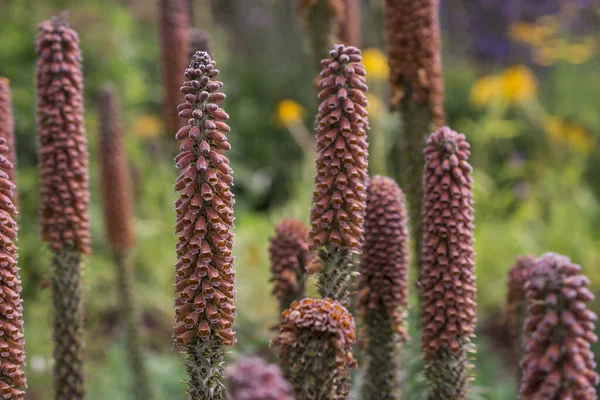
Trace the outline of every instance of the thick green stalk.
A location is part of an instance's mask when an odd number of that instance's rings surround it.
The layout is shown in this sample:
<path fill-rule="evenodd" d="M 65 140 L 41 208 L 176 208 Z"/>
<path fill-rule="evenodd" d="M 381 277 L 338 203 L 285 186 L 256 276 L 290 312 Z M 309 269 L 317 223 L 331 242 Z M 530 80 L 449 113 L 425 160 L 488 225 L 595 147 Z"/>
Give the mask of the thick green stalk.
<path fill-rule="evenodd" d="M 227 397 L 225 396 L 224 375 L 224 346 L 219 342 L 217 337 L 213 336 L 205 341 L 197 339 L 187 347 L 188 358 L 186 369 L 189 377 L 188 384 L 188 394 L 192 400 L 223 400 Z"/>
<path fill-rule="evenodd" d="M 117 270 L 118 293 L 120 308 L 120 321 L 124 331 L 126 347 L 126 354 L 130 369 L 132 373 L 133 381 L 132 389 L 133 397 L 138 400 L 148 400 L 152 398 L 149 378 L 143 356 L 143 347 L 141 342 L 138 328 L 139 326 L 139 319 L 136 307 L 134 295 L 134 278 L 131 261 L 130 252 L 126 250 L 114 252 L 115 263 Z"/>
<path fill-rule="evenodd" d="M 387 312 L 381 303 L 376 309 L 369 311 L 365 317 L 366 328 L 366 332 L 368 340 L 366 351 L 366 367 L 362 394 L 364 400 L 398 400 L 401 398 L 400 393 L 401 379 L 400 381 L 400 369 L 401 343 L 399 335 L 392 327 L 392 323 Z"/>
<path fill-rule="evenodd" d="M 470 376 L 466 367 L 470 365 L 469 354 L 472 344 L 465 342 L 460 345 L 460 349 L 458 353 L 452 353 L 447 349 L 440 349 L 437 353 L 434 359 L 430 360 L 426 365 L 425 373 L 428 379 L 429 391 L 429 395 L 428 400 L 468 400 Z"/>
<path fill-rule="evenodd" d="M 54 353 L 54 384 L 56 400 L 79 400 L 85 398 L 84 374 L 84 316 L 82 270 L 82 258 L 81 253 L 70 247 L 65 247 L 53 255 L 54 274 L 52 280 L 53 305 L 55 314 L 53 335 L 55 344 Z"/>
<path fill-rule="evenodd" d="M 320 296 L 324 298 L 328 298 L 339 301 L 343 305 L 348 308 L 351 301 L 350 292 L 352 281 L 352 274 L 355 269 L 351 253 L 345 250 L 334 250 L 330 252 L 321 249 L 320 256 L 323 266 L 320 272 L 318 280 L 318 288 Z"/>

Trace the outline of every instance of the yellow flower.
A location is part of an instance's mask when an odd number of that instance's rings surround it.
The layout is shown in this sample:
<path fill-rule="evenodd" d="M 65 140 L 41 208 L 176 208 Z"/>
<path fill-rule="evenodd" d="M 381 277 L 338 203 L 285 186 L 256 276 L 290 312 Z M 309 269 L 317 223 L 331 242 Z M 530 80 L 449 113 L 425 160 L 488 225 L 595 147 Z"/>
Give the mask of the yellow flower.
<path fill-rule="evenodd" d="M 388 60 L 386 54 L 380 50 L 376 48 L 366 48 L 362 53 L 362 60 L 364 65 L 367 72 L 368 79 L 376 80 L 377 79 L 384 80 L 388 79 L 389 75 L 389 69 Z"/>
<path fill-rule="evenodd" d="M 533 56 L 533 60 L 537 65 L 544 66 L 551 66 L 556 62 L 559 57 L 559 52 L 557 48 L 553 46 L 545 46 L 543 47 L 539 47 L 534 49 Z"/>
<path fill-rule="evenodd" d="M 469 100 L 472 105 L 476 107 L 482 107 L 487 106 L 494 101 L 493 100 L 503 96 L 503 85 L 502 78 L 497 75 L 488 75 L 480 78 L 474 83 L 470 91 Z"/>
<path fill-rule="evenodd" d="M 153 115 L 140 115 L 133 123 L 133 132 L 135 136 L 143 138 L 150 138 L 155 137 L 159 135 L 162 128 L 162 123 L 160 119 Z M 173 137 L 175 134 L 173 132 Z"/>
<path fill-rule="evenodd" d="M 288 99 L 284 99 L 278 103 L 276 111 L 276 119 L 279 124 L 283 126 L 287 126 L 303 120 L 306 110 L 296 102 Z"/>
<path fill-rule="evenodd" d="M 510 102 L 517 103 L 532 99 L 536 93 L 536 82 L 534 74 L 525 66 L 520 65 L 508 68 L 502 73 L 502 78 L 504 94 L 505 96 Z"/>
<path fill-rule="evenodd" d="M 554 116 L 548 118 L 545 124 L 545 129 L 546 131 L 552 139 L 558 142 L 566 143 L 574 150 L 584 154 L 588 154 L 594 149 L 595 141 L 593 137 L 583 125 L 575 121 L 565 120 L 559 117 Z"/>
<path fill-rule="evenodd" d="M 588 61 L 592 57 L 594 56 L 596 49 L 596 42 L 595 38 L 587 37 L 582 43 L 569 45 L 564 53 L 566 53 L 565 58 L 569 63 L 576 64 L 582 64 Z"/>
<path fill-rule="evenodd" d="M 367 97 L 368 105 L 367 109 L 370 115 L 376 118 L 381 116 L 384 112 L 385 106 L 377 96 L 371 93 L 367 93 L 366 96 Z"/>

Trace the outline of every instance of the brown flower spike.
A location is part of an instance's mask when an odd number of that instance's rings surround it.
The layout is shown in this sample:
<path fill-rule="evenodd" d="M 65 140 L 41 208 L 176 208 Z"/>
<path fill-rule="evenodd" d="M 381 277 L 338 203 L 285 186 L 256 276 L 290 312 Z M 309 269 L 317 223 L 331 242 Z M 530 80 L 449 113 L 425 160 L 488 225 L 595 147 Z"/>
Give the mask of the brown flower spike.
<path fill-rule="evenodd" d="M 293 301 L 298 300 L 304 297 L 306 279 L 308 267 L 310 266 L 312 258 L 309 250 L 308 237 L 308 231 L 304 224 L 299 221 L 291 219 L 287 219 L 275 226 L 275 236 L 270 239 L 270 244 L 269 251 L 270 255 L 272 280 L 275 284 L 273 290 L 273 295 L 279 300 L 282 312 L 290 306 Z"/>
<path fill-rule="evenodd" d="M 83 332 L 84 318 L 82 271 L 82 255 L 90 254 L 90 235 L 87 209 L 89 205 L 87 144 L 83 123 L 83 88 L 82 59 L 77 33 L 68 26 L 65 14 L 40 23 L 36 49 L 38 56 L 36 75 L 37 101 L 37 118 L 39 149 L 39 166 L 41 193 L 41 226 L 42 240 L 49 243 L 53 253 L 53 264 L 52 290 L 54 310 L 54 386 L 56 399 L 84 399 L 85 393 L 83 364 L 84 340 Z"/>
<path fill-rule="evenodd" d="M 181 120 L 177 118 L 176 111 L 177 106 L 182 102 L 183 96 L 179 90 L 181 82 L 181 73 L 189 63 L 189 50 L 190 44 L 189 37 L 189 13 L 188 0 L 160 0 L 159 6 L 160 22 L 160 40 L 162 52 L 162 61 L 163 99 L 163 116 L 165 123 L 165 129 L 169 138 L 182 126 Z"/>
<path fill-rule="evenodd" d="M 470 364 L 468 360 L 468 353 L 471 348 L 470 339 L 474 332 L 476 317 L 476 292 L 473 238 L 473 210 L 471 168 L 468 162 L 470 147 L 464 135 L 456 132 L 447 127 L 443 127 L 429 137 L 425 150 L 424 189 L 423 207 L 424 229 L 422 262 L 423 266 L 420 283 L 422 290 L 422 347 L 426 364 L 426 375 L 429 380 L 431 398 L 463 399 L 467 397 Z"/>
<path fill-rule="evenodd" d="M 392 105 L 397 108 L 400 101 L 407 96 L 415 103 L 427 105 L 434 124 L 438 127 L 444 123 L 442 66 L 441 59 L 441 42 L 439 24 L 439 0 L 385 0 L 385 30 L 388 46 L 391 86 L 392 84 Z"/>
<path fill-rule="evenodd" d="M 107 85 L 100 93 L 99 105 L 100 125 L 100 143 L 99 147 L 102 184 L 102 192 L 106 233 L 107 238 L 112 247 L 117 251 L 127 250 L 133 245 L 134 241 L 132 222 L 132 199 L 130 178 L 127 163 L 122 144 L 122 131 L 120 123 L 120 111 L 115 88 Z"/>
<path fill-rule="evenodd" d="M 0 135 L 0 267 L 2 278 L 0 285 L 0 363 L 2 367 L 0 371 L 0 397 L 7 399 L 23 399 L 26 385 L 26 378 L 23 370 L 24 359 L 23 318 L 22 314 L 21 285 L 17 263 L 18 256 L 16 244 L 17 234 L 17 225 L 14 218 L 18 212 L 12 201 L 15 186 L 11 180 L 9 171 L 14 167 L 9 159 L 11 152 L 6 139 Z M 11 108 L 0 109 L 0 132 L 4 127 L 4 112 L 11 113 Z"/>
<path fill-rule="evenodd" d="M 12 165 L 6 172 L 9 176 L 11 182 L 16 185 L 16 149 L 13 114 L 9 80 L 3 77 L 0 77 L 0 137 L 4 138 L 9 151 L 5 156 Z M 18 208 L 18 193 L 15 187 L 11 199 L 15 207 Z"/>
<path fill-rule="evenodd" d="M 180 117 L 188 123 L 177 132 L 176 139 L 181 141 L 180 152 L 175 159 L 176 165 L 182 172 L 174 185 L 180 196 L 176 203 L 177 222 L 175 228 L 178 237 L 175 294 L 176 320 L 174 339 L 177 347 L 185 348 L 189 355 L 188 370 L 190 377 L 190 395 L 195 399 L 206 399 L 211 394 L 218 400 L 223 395 L 222 370 L 223 346 L 233 345 L 235 338 L 231 327 L 235 316 L 235 293 L 232 249 L 233 233 L 233 215 L 232 172 L 227 157 L 222 154 L 231 148 L 226 136 L 230 129 L 225 122 L 229 117 L 219 105 L 226 96 L 219 91 L 223 83 L 215 79 L 219 73 L 215 63 L 206 52 L 197 52 L 185 72 L 186 80 L 181 88 L 186 100 L 178 108 Z"/>
<path fill-rule="evenodd" d="M 365 208 L 367 169 L 367 143 L 366 132 L 368 128 L 365 71 L 361 63 L 360 50 L 353 46 L 335 45 L 329 54 L 330 58 L 322 60 L 323 69 L 318 97 L 321 101 L 317 115 L 316 135 L 317 149 L 315 186 L 310 217 L 312 226 L 309 235 L 312 250 L 320 249 L 324 266 L 321 272 L 321 295 L 341 301 L 346 306 L 348 302 L 348 285 L 352 267 L 350 257 L 352 253 L 359 253 L 362 242 Z"/>
<path fill-rule="evenodd" d="M 600 381 L 594 356 L 591 346 L 598 338 L 595 332 L 595 322 L 599 317 L 588 309 L 586 304 L 595 298 L 588 288 L 590 282 L 588 278 L 580 274 L 581 266 L 572 263 L 569 258 L 553 253 L 546 253 L 534 263 L 526 287 L 528 307 L 528 317 L 526 321 L 526 330 L 529 334 L 524 347 L 525 355 L 522 362 L 523 370 L 523 378 L 520 391 L 520 400 L 555 399 L 589 400 L 598 398 L 595 387 Z"/>
<path fill-rule="evenodd" d="M 293 400 L 290 395 L 291 389 L 291 385 L 281 376 L 281 371 L 277 365 L 271 364 L 267 364 L 262 358 L 256 357 L 240 359 L 233 367 L 228 369 L 228 387 L 231 400 Z"/>
<path fill-rule="evenodd" d="M 279 356 L 283 366 L 285 376 L 292 385 L 294 398 L 298 400 L 345 400 L 349 390 L 349 369 L 357 366 L 350 350 L 355 341 L 355 326 L 351 315 L 339 302 L 329 299 L 305 299 L 294 302 L 289 309 L 283 312 L 279 335 L 272 341 L 272 345 L 279 347 Z"/>

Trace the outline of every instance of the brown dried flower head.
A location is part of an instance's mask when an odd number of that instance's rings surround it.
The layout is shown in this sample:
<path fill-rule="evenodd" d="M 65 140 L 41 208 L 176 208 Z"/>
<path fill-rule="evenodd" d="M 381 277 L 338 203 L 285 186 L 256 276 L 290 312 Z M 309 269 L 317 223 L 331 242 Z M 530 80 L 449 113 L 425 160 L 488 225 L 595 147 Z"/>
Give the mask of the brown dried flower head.
<path fill-rule="evenodd" d="M 185 96 L 185 102 L 178 107 L 180 117 L 188 123 L 177 132 L 176 139 L 181 141 L 180 152 L 175 159 L 176 165 L 182 172 L 174 185 L 180 196 L 176 203 L 177 222 L 175 228 L 178 237 L 177 252 L 175 299 L 176 313 L 175 340 L 177 347 L 185 346 L 197 338 L 203 341 L 216 336 L 224 345 L 232 345 L 235 340 L 231 326 L 235 317 L 235 293 L 232 249 L 233 237 L 233 195 L 230 189 L 232 182 L 232 172 L 228 158 L 222 154 L 231 148 L 225 135 L 231 129 L 225 122 L 230 116 L 218 105 L 226 96 L 219 91 L 223 83 L 215 79 L 219 73 L 215 63 L 206 52 L 197 52 L 185 72 L 186 80 L 180 90 Z"/>
<path fill-rule="evenodd" d="M 505 315 L 506 323 L 514 338 L 520 334 L 522 320 L 525 307 L 525 285 L 529 277 L 533 263 L 535 262 L 535 258 L 531 256 L 518 257 L 514 266 L 510 269 L 508 277 L 508 286 Z"/>
<path fill-rule="evenodd" d="M 16 151 L 14 125 L 11 94 L 10 91 L 10 84 L 8 79 L 0 77 L 0 137 L 4 138 L 9 151 L 4 155 L 13 167 L 7 170 L 6 172 L 9 176 L 10 181 L 14 184 L 16 184 Z M 18 206 L 18 194 L 16 190 L 13 190 L 12 201 L 16 208 Z"/>
<path fill-rule="evenodd" d="M 271 264 L 272 279 L 275 283 L 273 294 L 279 301 L 283 301 L 292 294 L 296 294 L 302 283 L 297 280 L 307 274 L 307 267 L 311 262 L 312 257 L 309 250 L 308 235 L 308 231 L 304 224 L 299 221 L 291 219 L 287 219 L 275 226 L 275 236 L 270 239 L 270 245 L 269 249 Z"/>
<path fill-rule="evenodd" d="M 17 262 L 18 257 L 16 244 L 17 232 L 17 225 L 14 219 L 17 211 L 11 200 L 15 186 L 10 179 L 8 171 L 14 167 L 7 157 L 11 152 L 4 137 L 0 137 L 0 270 L 3 278 L 0 284 L 0 363 L 2 367 L 0 371 L 0 397 L 7 399 L 23 399 L 24 394 L 23 390 L 26 386 L 26 381 L 23 369 L 24 363 L 24 347 L 21 290 L 21 284 Z"/>
<path fill-rule="evenodd" d="M 380 176 L 376 176 L 368 180 L 366 214 L 364 226 L 365 232 L 365 240 L 363 245 L 358 285 L 359 295 L 359 307 L 364 316 L 382 304 L 387 312 L 395 330 L 399 333 L 403 340 L 408 340 L 408 334 L 404 327 L 403 314 L 400 308 L 408 306 L 408 271 L 409 267 L 408 244 L 407 213 L 404 194 L 393 179 Z"/>
<path fill-rule="evenodd" d="M 423 216 L 424 220 L 423 252 L 422 259 L 423 265 L 421 281 L 423 294 L 422 299 L 422 344 L 426 357 L 434 355 L 440 348 L 446 348 L 453 352 L 459 352 L 463 344 L 473 334 L 476 318 L 476 308 L 475 297 L 476 293 L 473 239 L 473 211 L 471 167 L 468 161 L 470 147 L 464 135 L 456 132 L 447 127 L 443 127 L 429 137 L 425 151 Z"/>
<path fill-rule="evenodd" d="M 318 108 L 316 132 L 317 152 L 315 186 L 312 203 L 310 240 L 312 249 L 324 247 L 328 249 L 341 249 L 355 252 L 359 252 L 363 237 L 363 227 L 365 208 L 368 145 L 366 135 L 368 127 L 365 70 L 361 62 L 360 50 L 353 46 L 335 45 L 328 58 L 322 61 L 323 69 L 321 76 L 319 98 L 322 102 Z"/>
<path fill-rule="evenodd" d="M 526 323 L 526 331 L 530 334 L 524 346 L 525 354 L 522 364 L 524 370 L 520 393 L 520 398 L 524 400 L 545 399 L 567 399 L 580 400 L 597 399 L 596 387 L 600 381 L 591 345 L 598 339 L 595 329 L 596 314 L 588 309 L 586 304 L 595 298 L 588 288 L 590 282 L 588 278 L 580 274 L 581 266 L 572 263 L 569 258 L 553 253 L 546 253 L 533 264 L 529 280 L 526 285 L 528 308 L 528 317 Z"/>
<path fill-rule="evenodd" d="M 273 364 L 266 363 L 262 358 L 256 357 L 240 359 L 228 372 L 228 383 L 229 393 L 232 400 L 293 400 L 290 394 L 291 390 L 291 385 L 284 379 L 278 366 Z"/>
<path fill-rule="evenodd" d="M 439 23 L 439 0 L 385 0 L 385 30 L 388 47 L 392 92 L 392 106 L 397 107 L 403 96 L 411 96 L 412 101 L 422 104 L 427 104 L 434 123 L 439 128 L 444 122 L 443 99 L 443 85 L 441 55 L 441 43 Z"/>
<path fill-rule="evenodd" d="M 132 206 L 131 185 L 127 162 L 122 143 L 122 132 L 120 120 L 120 109 L 115 88 L 111 86 L 106 86 L 101 90 L 99 102 L 100 159 L 102 191 L 105 225 L 106 235 L 113 248 L 118 251 L 129 248 L 133 245 L 134 239 L 132 223 Z"/>
<path fill-rule="evenodd" d="M 89 203 L 87 142 L 84 130 L 83 111 L 83 94 L 82 59 L 77 33 L 69 27 L 65 19 L 61 16 L 42 22 L 39 27 L 36 50 L 38 56 L 36 77 L 37 99 L 37 118 L 39 145 L 39 164 L 41 191 L 41 223 L 42 239 L 50 244 L 55 252 L 64 247 L 73 248 L 84 254 L 90 254 L 90 241 L 89 224 L 87 211 Z"/>
<path fill-rule="evenodd" d="M 181 120 L 177 118 L 175 112 L 176 108 L 183 99 L 179 89 L 181 82 L 180 74 L 187 66 L 190 58 L 189 51 L 190 44 L 189 37 L 189 13 L 188 0 L 160 0 L 159 6 L 160 20 L 160 37 L 162 52 L 162 74 L 164 91 L 163 106 L 163 117 L 165 121 L 165 128 L 169 138 L 183 125 Z"/>

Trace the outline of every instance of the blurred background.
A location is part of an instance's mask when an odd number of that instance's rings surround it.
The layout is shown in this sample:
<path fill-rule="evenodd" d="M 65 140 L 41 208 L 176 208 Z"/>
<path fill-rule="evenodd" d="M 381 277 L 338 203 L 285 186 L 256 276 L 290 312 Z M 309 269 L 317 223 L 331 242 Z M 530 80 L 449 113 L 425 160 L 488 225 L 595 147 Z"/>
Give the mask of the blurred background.
<path fill-rule="evenodd" d="M 447 122 L 471 140 L 475 187 L 479 321 L 475 399 L 515 399 L 515 361 L 502 323 L 507 271 L 518 255 L 553 251 L 566 254 L 583 267 L 598 295 L 600 284 L 600 113 L 600 0 L 441 0 Z M 0 75 L 11 79 L 17 135 L 18 179 L 22 212 L 19 244 L 25 315 L 28 399 L 51 399 L 51 315 L 49 254 L 39 240 L 34 77 L 36 24 L 64 9 L 69 9 L 71 26 L 79 32 L 84 56 L 86 124 L 91 160 L 93 257 L 86 263 L 87 365 L 90 399 L 125 399 L 129 380 L 118 326 L 115 272 L 104 239 L 98 188 L 97 96 L 101 86 L 112 81 L 119 87 L 126 148 L 134 183 L 135 207 L 137 295 L 143 312 L 142 331 L 154 388 L 159 399 L 184 399 L 184 358 L 171 349 L 174 247 L 173 183 L 177 173 L 171 160 L 178 145 L 164 131 L 161 113 L 162 92 L 159 56 L 157 0 L 0 0 Z M 235 173 L 236 215 L 235 244 L 238 296 L 238 343 L 231 356 L 257 354 L 273 360 L 268 342 L 278 318 L 276 301 L 270 296 L 268 244 L 275 223 L 287 216 L 308 222 L 313 172 L 311 129 L 316 107 L 310 62 L 293 0 L 189 0 L 193 25 L 210 31 L 214 58 L 218 63 L 227 96 L 224 107 L 231 117 L 231 163 Z M 398 176 L 400 117 L 388 113 L 388 69 L 384 45 L 382 0 L 361 0 L 362 45 L 370 90 L 370 173 Z M 406 356 L 407 371 L 406 391 L 419 399 L 420 377 L 409 370 L 418 364 L 418 340 L 411 341 Z M 598 301 L 591 306 L 598 312 Z"/>

